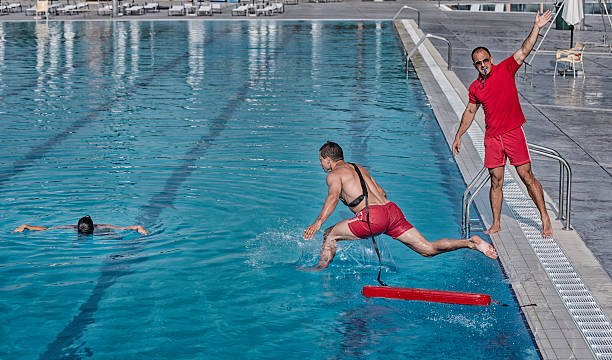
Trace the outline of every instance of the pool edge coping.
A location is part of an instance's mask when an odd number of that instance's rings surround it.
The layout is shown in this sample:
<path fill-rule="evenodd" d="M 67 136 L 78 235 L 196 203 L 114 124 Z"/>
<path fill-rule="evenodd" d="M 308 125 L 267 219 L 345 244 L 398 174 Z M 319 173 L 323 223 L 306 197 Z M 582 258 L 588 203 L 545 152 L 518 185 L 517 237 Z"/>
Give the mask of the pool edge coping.
<path fill-rule="evenodd" d="M 579 359 L 592 359 L 594 355 L 533 250 L 518 223 L 505 206 L 502 215 L 502 226 L 504 230 L 491 237 L 500 257 L 501 264 L 506 273 L 542 357 L 546 359 L 574 358 Z M 455 73 L 446 69 L 447 64 L 428 39 L 422 45 L 434 60 L 438 69 L 431 69 L 418 52 L 411 59 L 427 95 L 437 120 L 449 145 L 452 141 L 459 122 L 456 110 L 458 106 L 466 107 L 467 90 Z M 555 238 L 605 314 L 610 318 L 612 298 L 612 281 L 580 237 L 575 231 L 563 231 L 560 221 L 553 220 Z M 463 136 L 462 151 L 456 159 L 459 168 L 467 184 L 482 167 L 482 162 L 469 136 Z M 409 26 L 421 36 L 424 35 L 413 20 L 397 20 L 394 25 L 406 53 L 414 44 L 405 26 Z M 480 211 L 484 221 L 491 222 L 488 196 L 480 194 L 476 199 L 475 204 Z M 445 77 L 453 88 L 444 87 L 438 81 L 434 72 Z M 476 122 L 483 130 L 484 122 L 482 112 L 478 112 Z M 518 179 L 514 171 L 513 178 Z M 547 194 L 547 204 L 550 198 Z M 457 98 L 461 99 L 459 104 Z"/>

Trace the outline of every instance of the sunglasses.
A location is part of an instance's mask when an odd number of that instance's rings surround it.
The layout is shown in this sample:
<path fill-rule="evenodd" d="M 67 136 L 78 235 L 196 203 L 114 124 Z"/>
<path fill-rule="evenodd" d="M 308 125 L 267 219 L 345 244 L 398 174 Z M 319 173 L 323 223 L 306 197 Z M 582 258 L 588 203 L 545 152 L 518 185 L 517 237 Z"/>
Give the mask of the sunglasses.
<path fill-rule="evenodd" d="M 477 61 L 473 63 L 476 67 L 479 67 L 485 64 L 489 64 L 490 62 L 490 58 L 484 58 L 483 60 Z"/>

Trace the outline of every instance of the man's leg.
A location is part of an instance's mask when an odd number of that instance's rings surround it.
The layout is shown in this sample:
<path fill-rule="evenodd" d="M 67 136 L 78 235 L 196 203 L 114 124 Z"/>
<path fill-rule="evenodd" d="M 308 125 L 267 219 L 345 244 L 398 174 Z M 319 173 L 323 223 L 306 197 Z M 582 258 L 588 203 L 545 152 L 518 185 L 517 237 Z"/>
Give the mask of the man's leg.
<path fill-rule="evenodd" d="M 469 239 L 449 239 L 445 238 L 430 242 L 415 228 L 406 231 L 396 238 L 404 244 L 421 255 L 427 257 L 431 257 L 441 253 L 453 251 L 458 249 L 467 248 L 480 251 L 485 255 L 493 259 L 497 259 L 497 254 L 492 245 L 488 243 L 478 236 L 473 236 Z"/>
<path fill-rule="evenodd" d="M 493 215 L 493 225 L 484 233 L 489 234 L 500 232 L 501 227 L 500 222 L 501 214 L 501 210 L 503 198 L 503 192 L 504 166 L 488 169 L 491 177 L 490 198 L 490 202 Z"/>
<path fill-rule="evenodd" d="M 526 186 L 529 194 L 531 198 L 534 202 L 540 214 L 542 225 L 542 235 L 545 237 L 551 237 L 553 233 L 550 219 L 547 212 L 543 195 L 543 190 L 541 184 L 535 177 L 532 172 L 530 163 L 520 165 L 515 167 L 521 179 Z"/>
<path fill-rule="evenodd" d="M 327 228 L 324 232 L 324 239 L 317 268 L 322 269 L 327 268 L 333 259 L 336 253 L 337 241 L 344 240 L 353 240 L 360 239 L 351 232 L 348 226 L 348 219 L 342 221 L 331 227 Z"/>

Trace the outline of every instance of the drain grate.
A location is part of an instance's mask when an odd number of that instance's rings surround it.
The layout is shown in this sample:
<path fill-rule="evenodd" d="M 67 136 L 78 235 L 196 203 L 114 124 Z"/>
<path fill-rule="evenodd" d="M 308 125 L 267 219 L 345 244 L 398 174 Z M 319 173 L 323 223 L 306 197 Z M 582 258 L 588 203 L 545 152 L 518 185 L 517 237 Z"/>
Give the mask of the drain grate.
<path fill-rule="evenodd" d="M 567 258 L 563 251 L 554 239 L 543 238 L 540 232 L 540 220 L 539 213 L 530 199 L 522 191 L 507 170 L 504 177 L 504 197 L 507 204 L 514 214 L 531 246 L 577 326 L 582 333 L 596 359 L 605 360 L 612 360 L 612 327 L 609 320 Z M 467 131 L 482 159 L 484 156 L 483 133 L 479 127 L 473 126 Z"/>
<path fill-rule="evenodd" d="M 507 205 L 511 208 L 521 228 L 577 326 L 582 333 L 594 356 L 601 360 L 612 360 L 612 328 L 609 321 L 580 277 L 576 272 L 560 247 L 553 239 L 545 239 L 540 235 L 539 221 L 539 214 L 530 199 L 522 193 L 521 189 L 506 170 L 504 181 L 504 193 Z M 420 47 L 420 53 L 448 100 L 456 115 L 460 118 L 465 108 L 465 104 L 429 52 L 425 47 Z M 471 126 L 468 131 L 473 143 L 481 158 L 484 158 L 484 134 L 479 126 Z M 407 20 L 402 20 L 403 25 L 415 44 L 419 41 L 419 37 L 413 27 Z"/>

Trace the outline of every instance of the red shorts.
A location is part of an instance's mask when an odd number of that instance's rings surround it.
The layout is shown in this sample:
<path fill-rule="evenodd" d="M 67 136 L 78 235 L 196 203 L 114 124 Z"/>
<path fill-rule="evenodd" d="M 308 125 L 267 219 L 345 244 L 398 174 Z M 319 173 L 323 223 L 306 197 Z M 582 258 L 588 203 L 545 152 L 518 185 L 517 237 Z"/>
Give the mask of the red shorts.
<path fill-rule="evenodd" d="M 484 163 L 485 167 L 490 169 L 505 166 L 507 157 L 513 166 L 518 166 L 532 162 L 531 161 L 525 135 L 522 127 L 518 127 L 498 136 L 490 137 L 484 139 L 485 153 L 485 158 Z"/>
<path fill-rule="evenodd" d="M 370 224 L 373 235 L 377 235 L 384 233 L 394 238 L 399 237 L 402 233 L 414 227 L 406 219 L 400 208 L 394 202 L 390 202 L 384 205 L 369 205 L 369 212 Z M 360 238 L 369 238 L 370 232 L 366 217 L 366 212 L 365 208 L 355 214 L 353 218 L 349 219 L 348 224 L 350 231 L 356 236 Z"/>

